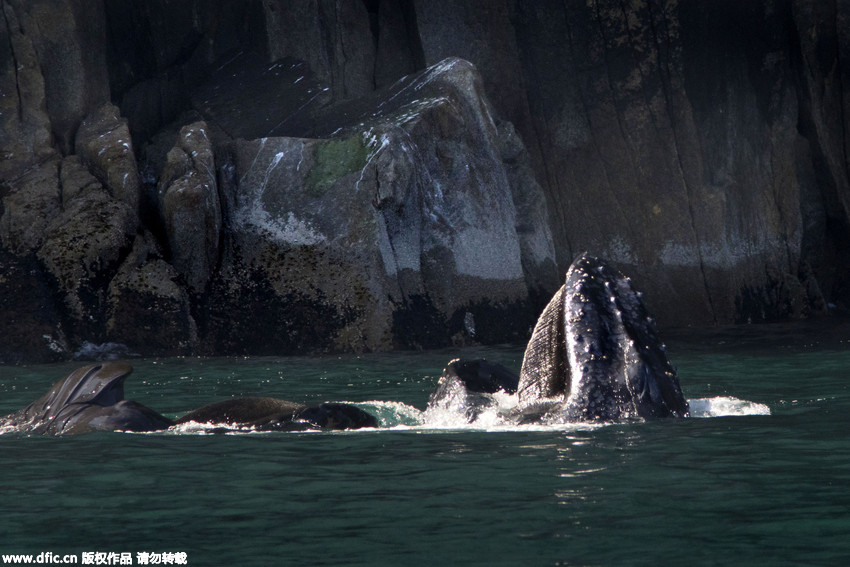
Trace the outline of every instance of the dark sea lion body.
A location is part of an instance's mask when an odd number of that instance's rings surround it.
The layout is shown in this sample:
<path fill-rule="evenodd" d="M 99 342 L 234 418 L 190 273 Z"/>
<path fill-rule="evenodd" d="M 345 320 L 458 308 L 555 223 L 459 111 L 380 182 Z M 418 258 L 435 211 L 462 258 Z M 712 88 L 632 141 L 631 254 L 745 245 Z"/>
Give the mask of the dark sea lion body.
<path fill-rule="evenodd" d="M 311 406 L 269 397 L 243 397 L 210 404 L 189 412 L 177 420 L 177 424 L 192 422 L 251 428 L 260 431 L 298 431 L 312 429 L 326 429 L 335 430 L 377 427 L 378 423 L 375 417 L 352 404 L 334 403 L 324 403 Z"/>
<path fill-rule="evenodd" d="M 519 377 L 504 366 L 483 359 L 467 360 L 456 359 L 449 362 L 444 370 L 434 391 L 429 398 L 428 408 L 432 410 L 441 408 L 446 409 L 456 408 L 464 411 L 467 421 L 472 422 L 487 408 L 497 404 L 491 395 L 501 391 L 510 394 L 515 394 L 519 383 Z"/>
<path fill-rule="evenodd" d="M 305 405 L 269 397 L 242 397 L 209 404 L 193 410 L 176 420 L 176 424 L 192 422 L 222 424 L 261 428 L 285 421 L 291 421 L 298 412 L 304 409 Z"/>

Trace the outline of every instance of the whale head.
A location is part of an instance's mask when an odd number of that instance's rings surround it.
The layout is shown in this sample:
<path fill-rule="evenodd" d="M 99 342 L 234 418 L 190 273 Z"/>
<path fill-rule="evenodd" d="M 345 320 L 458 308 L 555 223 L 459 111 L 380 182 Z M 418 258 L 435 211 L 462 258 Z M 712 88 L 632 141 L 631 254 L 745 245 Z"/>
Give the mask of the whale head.
<path fill-rule="evenodd" d="M 132 366 L 124 362 L 104 362 L 79 368 L 52 386 L 49 392 L 31 404 L 23 410 L 27 415 L 38 416 L 42 419 L 49 419 L 55 416 L 66 407 L 72 404 L 93 404 L 101 406 L 111 406 L 124 399 L 124 381 L 132 371 Z"/>
<path fill-rule="evenodd" d="M 46 394 L 23 409 L 0 419 L 0 423 L 21 432 L 51 434 L 79 433 L 98 430 L 150 431 L 167 428 L 172 422 L 145 406 L 132 401 L 124 400 L 124 382 L 133 369 L 128 363 L 115 361 L 100 363 L 79 368 L 60 381 L 56 382 Z"/>
<path fill-rule="evenodd" d="M 555 407 L 556 419 L 587 421 L 607 421 L 635 417 L 685 417 L 689 410 L 674 369 L 667 357 L 654 323 L 641 298 L 629 279 L 600 259 L 583 254 L 568 269 L 565 283 L 553 297 L 539 318 L 524 355 L 518 390 L 520 407 Z"/>

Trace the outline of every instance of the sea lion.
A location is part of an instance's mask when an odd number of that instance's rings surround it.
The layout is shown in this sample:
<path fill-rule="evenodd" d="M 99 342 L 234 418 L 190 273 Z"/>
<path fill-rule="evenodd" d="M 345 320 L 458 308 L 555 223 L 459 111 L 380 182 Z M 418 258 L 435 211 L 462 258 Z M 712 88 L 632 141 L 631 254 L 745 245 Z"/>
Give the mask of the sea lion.
<path fill-rule="evenodd" d="M 485 408 L 493 407 L 497 402 L 491 395 L 501 391 L 510 394 L 516 394 L 520 377 L 502 365 L 482 359 L 469 360 L 453 359 L 445 368 L 434 391 L 430 397 L 426 411 L 442 410 L 463 411 L 468 422 L 474 422 Z"/>

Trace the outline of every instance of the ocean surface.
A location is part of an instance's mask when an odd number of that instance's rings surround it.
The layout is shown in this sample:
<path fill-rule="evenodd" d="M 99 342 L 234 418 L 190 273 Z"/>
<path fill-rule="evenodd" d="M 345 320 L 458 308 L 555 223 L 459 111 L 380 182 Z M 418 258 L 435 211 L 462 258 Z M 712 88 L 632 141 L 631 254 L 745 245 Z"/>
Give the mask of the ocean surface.
<path fill-rule="evenodd" d="M 450 416 L 422 414 L 445 363 L 454 357 L 487 358 L 519 371 L 523 348 L 511 346 L 320 358 L 184 358 L 131 360 L 135 370 L 125 384 L 126 395 L 173 418 L 204 404 L 234 396 L 265 395 L 302 402 L 351 401 L 379 416 L 381 428 L 347 432 L 274 433 L 234 432 L 212 434 L 191 428 L 150 434 L 104 433 L 50 438 L 7 433 L 0 436 L 0 555 L 49 553 L 89 561 L 98 552 L 138 563 L 183 557 L 188 565 L 221 566 L 300 565 L 602 565 L 850 565 L 850 325 L 832 321 L 780 326 L 752 326 L 710 331 L 668 331 L 663 334 L 695 417 L 621 424 L 508 427 L 495 420 L 471 427 Z M 0 415 L 22 408 L 83 362 L 22 367 L 0 366 Z"/>

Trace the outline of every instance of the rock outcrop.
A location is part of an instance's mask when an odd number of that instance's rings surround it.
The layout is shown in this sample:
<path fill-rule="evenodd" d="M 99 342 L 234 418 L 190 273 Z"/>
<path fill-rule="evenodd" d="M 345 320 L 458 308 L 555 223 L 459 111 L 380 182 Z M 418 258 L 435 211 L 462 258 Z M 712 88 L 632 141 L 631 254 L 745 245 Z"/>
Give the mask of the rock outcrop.
<path fill-rule="evenodd" d="M 119 109 L 112 104 L 106 103 L 82 121 L 76 135 L 76 153 L 95 177 L 99 179 L 111 196 L 127 205 L 136 214 L 139 208 L 141 185 L 132 141 L 127 121 L 121 117 Z"/>
<path fill-rule="evenodd" d="M 83 344 L 120 343 L 141 354 L 326 352 L 522 340 L 574 256 L 584 251 L 608 258 L 633 276 L 662 325 L 752 322 L 803 317 L 850 309 L 850 155 L 846 145 L 850 43 L 847 6 L 787 0 L 748 3 L 492 1 L 348 0 L 244 0 L 170 2 L 102 0 L 0 0 L 0 324 L 0 362 L 70 358 Z"/>
<path fill-rule="evenodd" d="M 197 295 L 204 293 L 206 286 L 216 269 L 219 257 L 219 244 L 222 222 L 213 150 L 206 132 L 207 124 L 202 121 L 184 127 L 180 130 L 175 146 L 168 152 L 158 185 L 159 206 L 173 264 L 188 285 L 190 290 Z"/>
<path fill-rule="evenodd" d="M 537 225 L 539 208 L 518 214 L 501 151 L 511 145 L 508 134 L 500 132 L 485 101 L 478 72 L 465 60 L 449 59 L 353 105 L 328 109 L 316 118 L 311 138 L 277 137 L 232 141 L 224 165 L 229 182 L 220 188 L 226 203 L 225 251 L 210 311 L 217 317 L 230 314 L 230 324 L 216 330 L 218 351 L 236 350 L 243 342 L 273 344 L 276 352 L 296 352 L 311 345 L 332 350 L 376 350 L 399 346 L 441 346 L 465 332 L 464 321 L 492 318 L 502 310 L 528 311 L 529 291 L 525 273 L 534 281 L 556 282 L 554 252 L 546 225 Z M 519 317 L 484 333 L 494 340 L 522 337 L 533 319 Z M 260 323 L 253 309 L 240 314 L 240 305 L 273 308 L 278 316 Z M 531 178 L 522 189 L 540 205 L 544 197 Z M 522 246 L 539 254 L 528 254 L 524 267 Z M 306 335 L 301 320 L 314 322 Z M 531 227 L 520 234 L 517 226 Z"/>
<path fill-rule="evenodd" d="M 63 204 L 62 211 L 54 217 L 45 229 L 45 239 L 36 256 L 57 286 L 75 337 L 102 337 L 106 302 L 105 293 L 107 285 L 132 244 L 138 217 L 127 205 L 113 198 L 99 186 L 95 185 Z"/>

